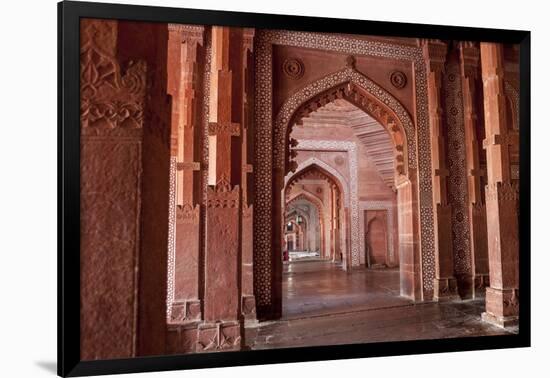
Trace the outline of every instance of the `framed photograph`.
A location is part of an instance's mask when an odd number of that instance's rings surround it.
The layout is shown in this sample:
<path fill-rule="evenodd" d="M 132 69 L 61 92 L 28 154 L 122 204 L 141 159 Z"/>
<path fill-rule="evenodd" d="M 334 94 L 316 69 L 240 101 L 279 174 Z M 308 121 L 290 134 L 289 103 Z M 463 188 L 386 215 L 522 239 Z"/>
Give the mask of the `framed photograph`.
<path fill-rule="evenodd" d="M 64 1 L 58 4 L 59 46 L 59 312 L 58 375 L 74 376 L 519 347 L 530 347 L 530 32 L 519 31 L 183 9 Z"/>

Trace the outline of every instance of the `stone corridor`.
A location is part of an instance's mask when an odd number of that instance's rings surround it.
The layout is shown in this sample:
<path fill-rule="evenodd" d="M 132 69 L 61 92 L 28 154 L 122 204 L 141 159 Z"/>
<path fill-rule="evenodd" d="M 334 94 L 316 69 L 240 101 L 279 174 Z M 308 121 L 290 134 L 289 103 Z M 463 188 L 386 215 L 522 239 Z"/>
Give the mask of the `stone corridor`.
<path fill-rule="evenodd" d="M 313 346 L 373 342 L 447 338 L 468 336 L 499 335 L 518 331 L 512 328 L 506 330 L 481 321 L 480 315 L 484 310 L 484 300 L 455 301 L 443 303 L 431 302 L 415 304 L 411 301 L 399 296 L 399 269 L 388 269 L 356 271 L 352 275 L 343 271 L 338 264 L 325 261 L 301 261 L 285 264 L 283 283 L 283 318 L 277 321 L 258 323 L 245 327 L 245 343 L 247 348 L 258 349 Z"/>
<path fill-rule="evenodd" d="M 484 42 L 312 33 L 281 30 L 85 19 L 80 23 L 81 187 L 80 194 L 81 360 L 279 347 L 495 334 L 507 332 L 484 322 L 513 329 L 519 323 L 519 46 Z M 318 253 L 319 260 L 287 261 L 296 252 Z"/>

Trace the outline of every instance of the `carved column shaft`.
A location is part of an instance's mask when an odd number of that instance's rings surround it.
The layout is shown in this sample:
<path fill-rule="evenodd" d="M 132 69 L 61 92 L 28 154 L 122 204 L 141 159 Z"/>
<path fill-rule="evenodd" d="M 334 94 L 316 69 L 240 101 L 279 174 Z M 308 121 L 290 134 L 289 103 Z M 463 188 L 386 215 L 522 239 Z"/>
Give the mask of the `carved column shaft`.
<path fill-rule="evenodd" d="M 254 101 L 253 97 L 254 89 L 253 45 L 254 29 L 245 29 L 243 39 L 243 73 L 242 77 L 243 97 L 242 109 L 243 119 L 241 150 L 242 170 L 242 231 L 241 243 L 242 249 L 242 275 L 241 279 L 242 295 L 242 301 L 241 305 L 243 316 L 248 320 L 252 320 L 256 319 L 256 307 L 253 286 L 253 205 L 252 207 L 253 198 L 248 189 L 252 186 L 253 181 L 253 163 L 252 159 L 253 145 L 253 121 Z"/>
<path fill-rule="evenodd" d="M 436 265 L 434 284 L 434 298 L 438 300 L 457 298 L 457 285 L 453 270 L 452 238 L 451 223 L 451 208 L 448 202 L 447 181 L 449 174 L 446 163 L 445 136 L 443 130 L 442 107 L 441 95 L 442 77 L 447 54 L 447 44 L 440 41 L 424 41 L 424 57 L 427 65 L 428 81 L 428 99 L 431 139 L 433 196 L 434 210 L 435 255 Z"/>
<path fill-rule="evenodd" d="M 212 55 L 209 124 L 209 184 L 207 194 L 204 309 L 204 323 L 199 328 L 197 344 L 197 350 L 226 349 L 240 349 L 242 342 L 241 285 L 241 216 L 242 212 L 240 183 L 242 179 L 241 172 L 242 159 L 241 152 L 242 98 L 243 55 L 231 52 L 242 51 L 243 29 L 213 26 L 212 31 Z"/>
<path fill-rule="evenodd" d="M 204 27 L 200 26 L 170 24 L 169 29 L 169 48 L 168 52 L 169 80 L 169 91 L 173 98 L 172 123 L 172 154 L 176 160 L 176 212 L 174 264 L 174 290 L 170 323 L 181 324 L 201 320 L 201 299 L 199 295 L 200 274 L 199 270 L 200 252 L 200 207 L 199 203 L 200 163 L 195 161 L 195 154 L 202 145 L 198 127 L 200 108 L 198 90 L 201 86 L 201 77 L 198 65 L 198 54 L 203 43 Z"/>
<path fill-rule="evenodd" d="M 466 166 L 468 186 L 468 208 L 470 223 L 470 240 L 472 268 L 474 287 L 473 296 L 484 295 L 485 287 L 489 285 L 487 245 L 487 227 L 486 210 L 482 195 L 482 185 L 481 178 L 483 174 L 480 164 L 480 152 L 477 134 L 479 119 L 476 108 L 476 103 L 478 99 L 477 90 L 480 69 L 479 60 L 479 48 L 472 43 L 465 42 L 460 44 L 460 56 L 461 66 L 466 148 Z"/>
<path fill-rule="evenodd" d="M 484 94 L 485 124 L 486 138 L 483 143 L 487 154 L 487 166 L 488 184 L 486 190 L 487 222 L 490 286 L 486 293 L 486 312 L 482 314 L 484 320 L 503 326 L 516 324 L 519 313 L 519 264 L 518 257 L 519 251 L 518 228 L 518 199 L 519 195 L 517 183 L 513 183 L 510 170 L 510 146 L 518 144 L 518 134 L 512 131 L 508 124 L 506 108 L 506 100 L 504 90 L 504 78 L 503 45 L 494 43 L 481 43 L 481 59 Z"/>
<path fill-rule="evenodd" d="M 138 286 L 140 240 L 136 237 L 139 233 L 141 199 L 140 190 L 143 178 L 142 169 L 142 159 L 145 101 L 146 63 L 138 60 L 133 66 L 127 67 L 124 76 L 116 56 L 119 22 L 115 20 L 82 19 L 80 26 L 80 168 L 81 175 L 80 194 L 80 273 L 81 277 L 80 298 L 81 309 L 80 322 L 80 358 L 89 360 L 133 357 L 138 354 L 137 335 L 139 313 L 135 310 L 139 307 Z M 103 326 L 98 330 L 98 323 Z"/>

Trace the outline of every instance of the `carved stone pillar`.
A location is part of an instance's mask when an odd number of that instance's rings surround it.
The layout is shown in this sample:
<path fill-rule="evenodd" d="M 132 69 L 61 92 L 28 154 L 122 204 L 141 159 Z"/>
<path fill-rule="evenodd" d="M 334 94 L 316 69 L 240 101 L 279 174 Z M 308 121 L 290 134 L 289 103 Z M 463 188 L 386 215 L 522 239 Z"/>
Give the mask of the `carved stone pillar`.
<path fill-rule="evenodd" d="M 473 278 L 473 297 L 485 296 L 485 287 L 489 285 L 489 273 L 487 249 L 487 228 L 486 209 L 484 201 L 481 178 L 484 174 L 480 165 L 480 151 L 477 131 L 480 125 L 476 104 L 480 99 L 478 88 L 478 82 L 480 74 L 479 55 L 479 49 L 473 42 L 461 42 L 460 47 L 460 57 L 462 80 L 463 104 L 466 147 L 466 172 L 468 183 L 468 203 L 471 257 Z"/>
<path fill-rule="evenodd" d="M 204 26 L 170 24 L 169 29 L 169 90 L 173 99 L 172 122 L 172 156 L 176 158 L 175 209 L 175 240 L 173 268 L 173 295 L 169 323 L 174 324 L 184 324 L 201 320 L 201 303 L 199 291 L 200 279 L 199 263 L 200 259 L 200 190 L 200 164 L 198 157 L 200 146 L 199 124 L 201 76 L 198 61 L 198 54 L 203 44 Z"/>
<path fill-rule="evenodd" d="M 199 326 L 197 338 L 197 351 L 224 350 L 241 349 L 243 328 L 241 309 L 241 217 L 242 213 L 241 198 L 241 169 L 242 163 L 241 148 L 243 55 L 234 53 L 242 51 L 243 29 L 213 26 L 212 31 L 212 54 L 209 121 L 209 185 L 207 191 L 206 212 L 205 288 L 204 295 L 204 323 Z"/>
<path fill-rule="evenodd" d="M 80 328 L 81 337 L 80 356 L 84 360 L 132 357 L 137 355 L 136 335 L 138 316 L 135 310 L 138 304 L 137 289 L 138 256 L 140 247 L 139 238 L 139 228 L 141 199 L 140 190 L 142 175 L 141 157 L 145 98 L 146 64 L 142 61 L 135 62 L 122 76 L 121 68 L 116 58 L 118 21 L 83 19 L 80 25 L 80 94 L 81 150 L 80 167 L 81 177 L 80 200 L 81 219 L 80 252 L 81 285 L 80 292 L 81 307 Z"/>
<path fill-rule="evenodd" d="M 428 81 L 428 96 L 431 140 L 433 196 L 434 210 L 434 224 L 436 269 L 434 281 L 434 300 L 444 300 L 458 298 L 457 289 L 457 284 L 453 269 L 452 232 L 451 227 L 451 207 L 448 202 L 447 185 L 447 178 L 449 174 L 446 164 L 446 158 L 444 128 L 442 117 L 442 107 L 441 90 L 442 78 L 447 52 L 447 44 L 440 41 L 429 40 L 423 42 L 424 56 L 427 65 Z"/>
<path fill-rule="evenodd" d="M 256 309 L 255 298 L 253 288 L 253 197 L 250 192 L 253 184 L 253 150 L 254 152 L 253 139 L 254 135 L 253 124 L 254 98 L 253 100 L 254 86 L 254 66 L 253 45 L 254 29 L 245 29 L 243 39 L 243 74 L 242 78 L 243 86 L 243 119 L 241 152 L 242 154 L 242 231 L 241 243 L 242 249 L 242 275 L 241 279 L 242 297 L 241 307 L 243 316 L 247 320 L 256 320 Z"/>
<path fill-rule="evenodd" d="M 482 315 L 483 320 L 505 327 L 516 324 L 519 316 L 519 266 L 518 213 L 519 195 L 517 183 L 512 181 L 510 158 L 510 147 L 518 145 L 518 133 L 509 127 L 507 117 L 504 81 L 503 45 L 494 43 L 481 43 L 481 60 L 484 94 L 485 126 L 486 138 L 483 143 L 487 156 L 487 170 L 488 182 L 486 190 L 487 226 L 490 285 L 486 292 L 486 311 Z"/>
<path fill-rule="evenodd" d="M 81 289 L 81 359 L 127 358 L 142 355 L 160 355 L 165 353 L 166 285 L 166 257 L 168 234 L 168 209 L 170 102 L 167 92 L 166 58 L 168 33 L 166 24 L 140 23 L 138 29 L 154 42 L 155 49 L 137 48 L 133 40 L 142 37 L 135 33 L 137 22 L 83 19 L 81 23 L 80 79 L 81 121 L 81 247 L 80 255 L 82 285 Z"/>

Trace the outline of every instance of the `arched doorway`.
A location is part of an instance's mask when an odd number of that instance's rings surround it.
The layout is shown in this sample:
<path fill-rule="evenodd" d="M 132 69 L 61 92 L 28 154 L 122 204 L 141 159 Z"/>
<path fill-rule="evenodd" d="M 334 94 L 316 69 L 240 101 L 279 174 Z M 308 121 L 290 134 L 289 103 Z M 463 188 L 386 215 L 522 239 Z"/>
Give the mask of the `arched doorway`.
<path fill-rule="evenodd" d="M 312 112 L 337 99 L 342 99 L 352 104 L 370 116 L 383 126 L 391 141 L 394 166 L 394 185 L 398 207 L 397 222 L 399 230 L 398 243 L 400 266 L 400 295 L 414 299 L 422 298 L 420 248 L 418 180 L 415 134 L 413 122 L 407 111 L 395 98 L 353 68 L 353 65 L 348 67 L 308 85 L 291 95 L 280 108 L 274 121 L 272 146 L 268 149 L 273 153 L 269 180 L 262 173 L 266 168 L 260 165 L 256 188 L 257 193 L 267 189 L 261 183 L 268 180 L 271 184 L 271 190 L 255 204 L 258 215 L 255 220 L 255 250 L 266 248 L 271 257 L 268 263 L 261 254 L 255 255 L 259 270 L 264 264 L 271 268 L 271 280 L 259 284 L 258 291 L 260 299 L 264 295 L 268 317 L 280 318 L 282 293 L 281 232 L 283 191 L 286 175 L 297 170 L 297 164 L 293 159 L 293 149 L 299 144 L 289 136 L 293 128 Z M 359 224 L 358 198 L 353 198 L 345 218 L 350 219 L 345 241 L 349 241 L 349 263 L 352 268 L 359 267 L 361 259 L 361 242 Z M 270 123 L 259 117 L 259 129 Z M 271 234 L 269 246 L 262 237 L 264 233 Z M 358 183 L 351 181 L 350 190 Z M 263 140 L 258 136 L 261 145 Z"/>
<path fill-rule="evenodd" d="M 309 198 L 317 203 L 318 211 L 322 216 L 323 236 L 321 243 L 323 244 L 323 257 L 335 261 L 343 262 L 343 267 L 346 268 L 349 254 L 349 244 L 346 239 L 346 225 L 350 223 L 346 218 L 346 209 L 349 205 L 349 194 L 343 191 L 347 184 L 342 182 L 343 178 L 329 166 L 313 158 L 301 163 L 297 172 L 286 177 L 282 207 L 283 212 L 299 197 Z M 322 167 L 326 166 L 328 170 Z"/>

